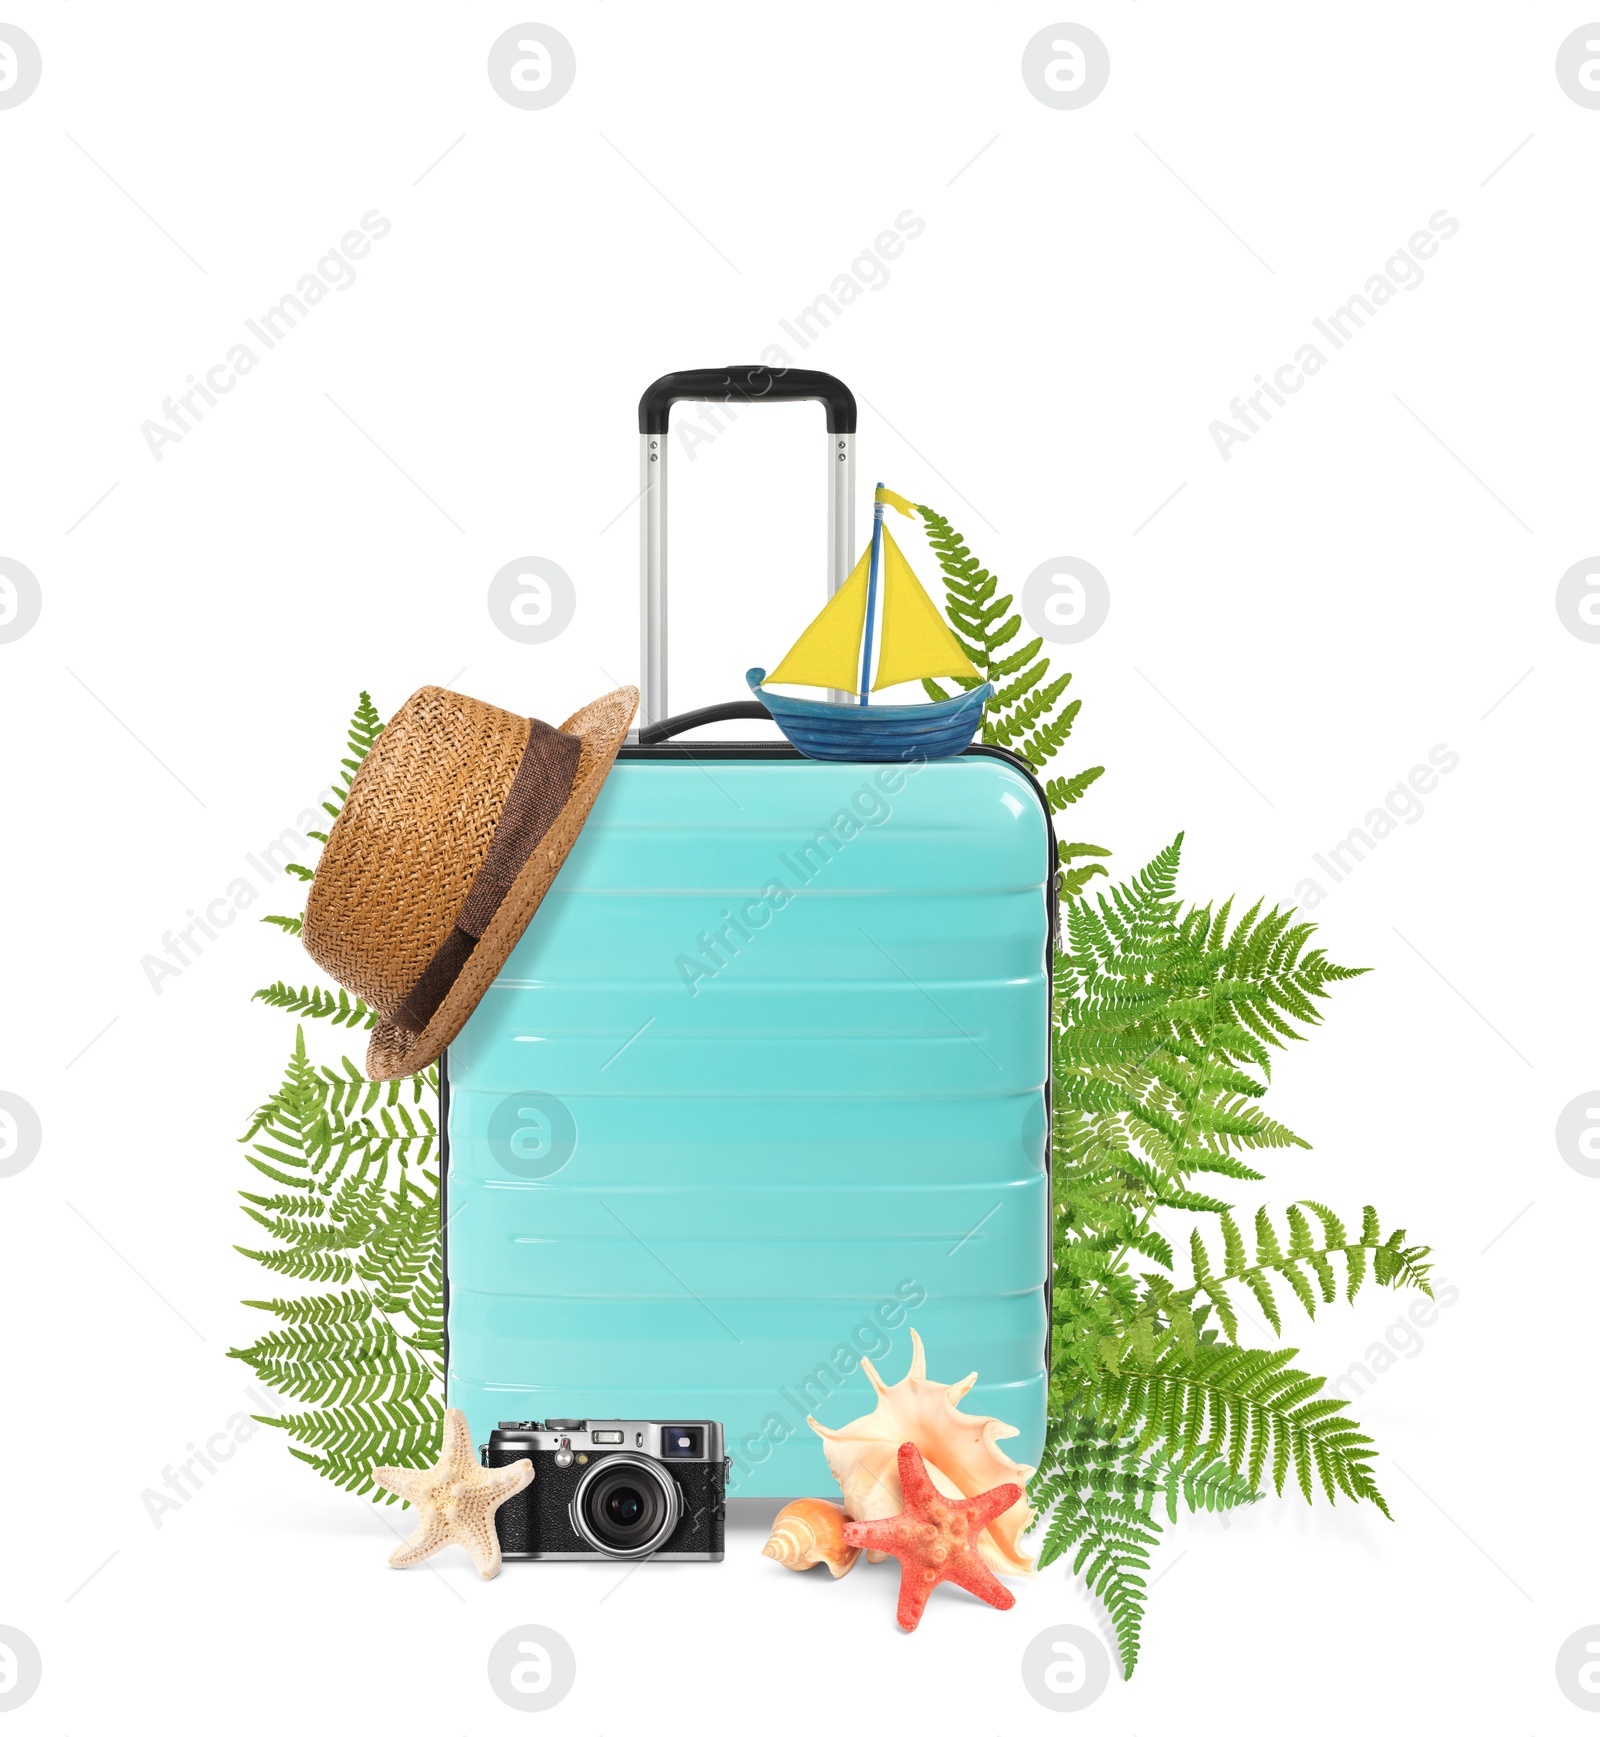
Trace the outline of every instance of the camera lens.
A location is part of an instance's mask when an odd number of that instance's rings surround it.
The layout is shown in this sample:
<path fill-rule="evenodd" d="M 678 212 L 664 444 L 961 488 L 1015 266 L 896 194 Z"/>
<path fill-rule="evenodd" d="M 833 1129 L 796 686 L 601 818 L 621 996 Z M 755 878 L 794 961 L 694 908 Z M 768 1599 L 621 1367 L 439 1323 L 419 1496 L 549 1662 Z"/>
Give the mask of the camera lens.
<path fill-rule="evenodd" d="M 631 1454 L 608 1454 L 593 1461 L 578 1483 L 569 1512 L 575 1530 L 595 1549 L 613 1557 L 638 1557 L 650 1554 L 670 1538 L 682 1515 L 682 1495 L 676 1482 L 653 1461 Z"/>
<path fill-rule="evenodd" d="M 619 1487 L 609 1491 L 604 1498 L 603 1504 L 607 1519 L 620 1530 L 637 1524 L 645 1512 L 645 1497 L 637 1490 L 630 1487 Z"/>

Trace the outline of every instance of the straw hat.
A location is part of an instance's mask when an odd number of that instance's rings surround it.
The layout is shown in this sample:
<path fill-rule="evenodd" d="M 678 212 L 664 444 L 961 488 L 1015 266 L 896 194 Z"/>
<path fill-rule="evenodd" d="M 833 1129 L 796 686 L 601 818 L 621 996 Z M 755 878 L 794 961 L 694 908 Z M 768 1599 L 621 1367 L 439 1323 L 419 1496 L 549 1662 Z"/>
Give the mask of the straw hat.
<path fill-rule="evenodd" d="M 318 965 L 380 1014 L 365 1059 L 369 1078 L 390 1079 L 415 1073 L 435 1060 L 459 1032 L 521 936 L 575 842 L 637 709 L 638 690 L 619 688 L 580 710 L 558 728 L 437 687 L 421 688 L 389 722 L 359 767 L 321 856 L 304 914 L 303 943 Z"/>

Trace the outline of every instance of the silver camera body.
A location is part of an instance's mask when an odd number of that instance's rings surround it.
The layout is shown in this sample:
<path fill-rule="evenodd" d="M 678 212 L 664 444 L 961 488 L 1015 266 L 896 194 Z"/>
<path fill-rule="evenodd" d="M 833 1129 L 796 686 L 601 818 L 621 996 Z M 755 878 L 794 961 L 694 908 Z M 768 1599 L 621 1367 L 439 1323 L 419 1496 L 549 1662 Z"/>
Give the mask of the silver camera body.
<path fill-rule="evenodd" d="M 729 1470 L 720 1423 L 704 1420 L 669 1423 L 646 1420 L 553 1419 L 503 1423 L 493 1431 L 481 1459 L 491 1468 L 528 1457 L 535 1475 L 527 1489 L 502 1504 L 495 1517 L 503 1557 L 510 1559 L 571 1561 L 620 1560 L 721 1561 L 724 1553 L 725 1487 Z"/>

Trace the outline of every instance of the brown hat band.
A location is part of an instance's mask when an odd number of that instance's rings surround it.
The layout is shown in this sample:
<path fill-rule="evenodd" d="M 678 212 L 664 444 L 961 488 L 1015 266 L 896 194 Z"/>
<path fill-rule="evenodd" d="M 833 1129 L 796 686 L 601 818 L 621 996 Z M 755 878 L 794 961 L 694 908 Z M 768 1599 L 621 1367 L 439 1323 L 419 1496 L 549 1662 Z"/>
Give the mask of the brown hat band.
<path fill-rule="evenodd" d="M 486 855 L 451 929 L 392 1018 L 395 1025 L 410 1033 L 422 1033 L 450 990 L 505 897 L 568 800 L 579 765 L 582 747 L 578 738 L 532 718 L 529 739 L 510 786 Z"/>

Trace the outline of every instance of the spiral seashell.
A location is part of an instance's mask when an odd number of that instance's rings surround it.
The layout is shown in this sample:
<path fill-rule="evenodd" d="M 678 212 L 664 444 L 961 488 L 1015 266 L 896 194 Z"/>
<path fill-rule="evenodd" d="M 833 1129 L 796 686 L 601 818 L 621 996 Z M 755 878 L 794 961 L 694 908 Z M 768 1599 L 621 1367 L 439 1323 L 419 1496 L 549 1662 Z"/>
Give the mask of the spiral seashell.
<path fill-rule="evenodd" d="M 790 1503 L 779 1512 L 762 1554 L 793 1570 L 805 1571 L 819 1562 L 825 1563 L 834 1578 L 839 1578 L 850 1569 L 861 1552 L 859 1547 L 848 1546 L 843 1542 L 844 1512 L 837 1504 L 814 1498 L 801 1498 Z"/>
<path fill-rule="evenodd" d="M 860 1363 L 878 1397 L 875 1409 L 838 1430 L 806 1420 L 822 1440 L 828 1465 L 839 1483 L 849 1521 L 869 1521 L 899 1514 L 903 1500 L 897 1462 L 900 1444 L 911 1441 L 922 1455 L 932 1484 L 942 1495 L 967 1499 L 1008 1481 L 1024 1486 L 1034 1469 L 1014 1461 L 996 1444 L 1020 1432 L 998 1419 L 962 1412 L 958 1405 L 977 1381 L 976 1372 L 953 1384 L 927 1380 L 923 1342 L 913 1328 L 911 1367 L 902 1381 L 887 1386 L 866 1357 Z M 1020 1539 L 1034 1517 L 1025 1497 L 988 1524 L 979 1542 L 980 1553 L 996 1573 L 1034 1575 L 1035 1561 L 1023 1552 Z M 869 1551 L 869 1561 L 882 1560 L 882 1552 Z"/>

